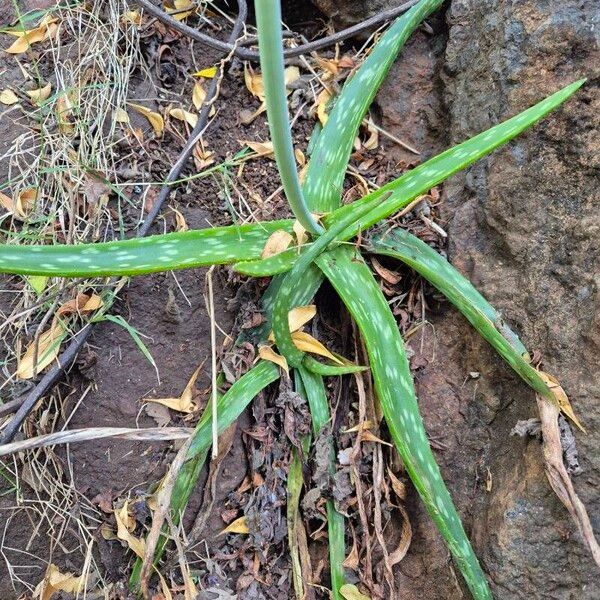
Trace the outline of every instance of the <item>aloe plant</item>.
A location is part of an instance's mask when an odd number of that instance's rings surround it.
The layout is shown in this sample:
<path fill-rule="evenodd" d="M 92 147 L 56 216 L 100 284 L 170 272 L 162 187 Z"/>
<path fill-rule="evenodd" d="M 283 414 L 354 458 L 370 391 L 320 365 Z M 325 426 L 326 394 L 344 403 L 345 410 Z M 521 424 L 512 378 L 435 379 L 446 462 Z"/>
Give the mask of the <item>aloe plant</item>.
<path fill-rule="evenodd" d="M 255 0 L 269 123 L 277 162 L 287 199 L 296 218 L 312 235 L 310 243 L 261 260 L 261 254 L 270 235 L 277 230 L 293 231 L 293 220 L 216 228 L 111 243 L 76 246 L 27 246 L 0 245 L 0 272 L 71 277 L 94 275 L 131 275 L 216 264 L 232 264 L 237 271 L 256 276 L 275 275 L 262 303 L 269 325 L 257 331 L 258 340 L 266 338 L 271 325 L 279 351 L 299 373 L 312 411 L 314 433 L 318 433 L 330 418 L 322 377 L 357 371 L 363 366 L 325 364 L 297 349 L 288 329 L 288 310 L 309 302 L 324 278 L 328 278 L 357 323 L 366 344 L 372 376 L 390 434 L 415 487 L 448 546 L 474 598 L 481 600 L 492 598 L 488 583 L 467 537 L 429 445 L 419 410 L 403 343 L 394 318 L 366 262 L 354 246 L 345 242 L 390 216 L 444 180 L 518 135 L 568 99 L 585 81 L 577 81 L 521 113 L 440 154 L 352 204 L 340 207 L 343 181 L 354 137 L 378 88 L 406 39 L 422 20 L 441 5 L 443 0 L 422 0 L 401 17 L 383 35 L 361 67 L 345 85 L 317 139 L 304 184 L 300 186 L 294 164 L 284 85 L 279 1 Z M 448 297 L 512 367 L 534 389 L 552 402 L 555 396 L 530 363 L 525 347 L 469 282 L 426 245 L 399 229 L 385 234 L 367 235 L 369 251 L 396 257 L 410 265 Z M 273 364 L 261 360 L 218 401 L 219 431 L 232 423 L 258 392 L 281 375 Z M 198 424 L 186 464 L 175 489 L 172 509 L 177 520 L 183 512 L 211 441 L 211 415 L 208 409 Z M 328 501 L 327 506 L 333 598 L 340 600 L 343 581 L 344 533 L 343 518 Z M 298 495 L 300 470 L 295 464 L 292 489 Z M 325 213 L 320 226 L 310 213 Z"/>

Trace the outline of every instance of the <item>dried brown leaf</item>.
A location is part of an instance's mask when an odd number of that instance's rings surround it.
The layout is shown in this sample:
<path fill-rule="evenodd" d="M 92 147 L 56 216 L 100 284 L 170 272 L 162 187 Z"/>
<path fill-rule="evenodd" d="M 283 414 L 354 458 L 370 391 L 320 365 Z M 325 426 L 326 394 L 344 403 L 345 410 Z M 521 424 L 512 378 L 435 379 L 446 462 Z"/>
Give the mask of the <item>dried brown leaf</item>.
<path fill-rule="evenodd" d="M 196 411 L 198 407 L 194 402 L 195 385 L 202 367 L 204 365 L 200 365 L 195 371 L 188 382 L 180 397 L 173 397 L 153 399 L 148 399 L 145 401 L 159 404 L 180 412 L 188 414 Z"/>
<path fill-rule="evenodd" d="M 48 567 L 43 580 L 36 586 L 33 597 L 42 600 L 49 600 L 58 592 L 65 592 L 71 594 L 78 594 L 83 591 L 84 581 L 83 576 L 76 577 L 71 572 L 61 573 L 60 569 L 55 565 L 51 563 Z"/>
<path fill-rule="evenodd" d="M 275 352 L 271 346 L 264 345 L 258 347 L 258 354 L 260 358 L 267 361 L 272 362 L 280 367 L 286 371 L 286 373 L 289 373 L 289 368 L 286 359 L 282 356 Z"/>
<path fill-rule="evenodd" d="M 54 319 L 50 328 L 39 336 L 37 347 L 37 368 L 34 363 L 36 352 L 36 345 L 35 341 L 30 344 L 21 358 L 18 363 L 16 374 L 17 378 L 22 379 L 30 379 L 54 361 L 58 355 L 60 350 L 60 346 L 66 335 L 65 329 L 60 319 Z"/>
<path fill-rule="evenodd" d="M 542 371 L 538 371 L 540 375 L 554 395 L 558 406 L 563 413 L 583 432 L 586 431 L 575 414 L 568 398 L 562 387 L 556 378 L 550 374 L 546 373 Z"/>
<path fill-rule="evenodd" d="M 19 102 L 19 99 L 15 92 L 10 89 L 4 89 L 0 94 L 0 103 L 7 105 L 13 105 Z"/>
<path fill-rule="evenodd" d="M 152 127 L 157 137 L 161 137 L 164 131 L 164 120 L 162 116 L 158 113 L 151 110 L 144 106 L 138 104 L 132 103 L 128 103 L 135 111 L 144 116 L 148 120 Z"/>
<path fill-rule="evenodd" d="M 222 535 L 227 533 L 248 534 L 249 530 L 247 523 L 246 516 L 242 516 L 230 523 L 226 528 L 221 531 L 219 535 Z"/>
<path fill-rule="evenodd" d="M 280 253 L 287 249 L 293 241 L 293 236 L 284 230 L 278 230 L 269 236 L 261 255 L 261 258 L 265 259 Z"/>

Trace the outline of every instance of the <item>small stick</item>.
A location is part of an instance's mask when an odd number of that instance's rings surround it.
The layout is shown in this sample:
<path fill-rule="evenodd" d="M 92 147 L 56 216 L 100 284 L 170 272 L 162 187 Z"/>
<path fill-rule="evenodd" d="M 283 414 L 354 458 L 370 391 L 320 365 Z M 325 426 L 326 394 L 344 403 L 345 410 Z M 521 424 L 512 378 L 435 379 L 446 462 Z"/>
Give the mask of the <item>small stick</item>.
<path fill-rule="evenodd" d="M 383 11 L 368 19 L 358 24 L 326 37 L 284 51 L 284 58 L 291 58 L 319 50 L 336 44 L 344 40 L 358 35 L 366 31 L 373 29 L 405 12 L 418 3 L 421 0 L 410 0 L 397 7 Z M 259 52 L 242 47 L 235 47 L 232 43 L 219 40 L 205 34 L 171 17 L 164 11 L 157 7 L 149 0 L 132 0 L 153 17 L 179 32 L 202 44 L 225 53 L 231 52 L 240 59 L 259 63 Z"/>
<path fill-rule="evenodd" d="M 212 426 L 212 460 L 218 458 L 218 426 L 217 403 L 218 398 L 217 379 L 216 333 L 214 306 L 213 284 L 212 275 L 215 266 L 211 266 L 207 273 L 208 291 L 208 309 L 211 326 L 210 334 L 211 338 L 211 404 Z"/>

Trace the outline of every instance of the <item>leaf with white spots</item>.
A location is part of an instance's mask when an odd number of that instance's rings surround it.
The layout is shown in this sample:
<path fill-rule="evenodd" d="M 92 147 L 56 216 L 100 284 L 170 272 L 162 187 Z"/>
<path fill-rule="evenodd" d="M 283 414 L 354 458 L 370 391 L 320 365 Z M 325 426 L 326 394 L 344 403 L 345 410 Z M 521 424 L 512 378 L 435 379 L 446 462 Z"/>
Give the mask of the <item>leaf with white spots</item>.
<path fill-rule="evenodd" d="M 345 582 L 343 564 L 345 557 L 345 523 L 344 516 L 336 510 L 332 498 L 326 501 L 329 554 L 330 562 L 330 572 L 332 587 L 332 594 L 333 600 L 340 599 L 339 591 Z M 302 385 L 296 386 L 300 395 L 305 397 L 309 405 L 314 437 L 318 439 L 323 429 L 331 424 L 331 413 L 325 387 L 321 376 L 300 367 L 298 371 Z M 332 437 L 330 435 L 326 441 L 329 447 L 328 466 L 331 475 L 335 475 L 336 465 L 336 452 Z"/>
<path fill-rule="evenodd" d="M 363 259 L 351 247 L 343 246 L 318 256 L 316 262 L 332 284 L 356 321 L 366 345 L 376 390 L 392 440 L 402 459 L 411 479 L 455 559 L 474 597 L 480 600 L 491 600 L 492 596 L 483 573 L 462 526 L 460 519 L 442 478 L 429 444 L 419 410 L 407 357 L 397 324 L 377 283 Z"/>
<path fill-rule="evenodd" d="M 355 137 L 366 113 L 390 68 L 406 41 L 423 20 L 442 5 L 443 0 L 422 0 L 401 16 L 391 25 L 374 46 L 361 66 L 346 83 L 332 108 L 328 108 L 329 94 L 326 90 L 317 101 L 319 119 L 324 126 L 312 155 L 303 188 L 308 204 L 312 211 L 319 212 L 331 211 L 339 206 L 345 174 Z"/>
<path fill-rule="evenodd" d="M 326 228 L 357 208 L 379 198 L 379 203 L 368 213 L 350 226 L 339 236 L 339 240 L 347 240 L 405 207 L 416 198 L 442 182 L 455 173 L 464 169 L 481 158 L 512 139 L 558 107 L 579 89 L 586 80 L 582 79 L 573 83 L 519 114 L 444 152 L 406 173 L 399 178 L 383 186 L 378 190 L 351 204 L 343 206 L 323 217 L 322 221 Z M 236 264 L 236 271 L 254 276 L 271 276 L 289 270 L 297 258 L 296 253 L 288 251 L 263 261 Z M 307 244 L 305 251 L 309 249 Z"/>
<path fill-rule="evenodd" d="M 30 275 L 46 275 L 70 277 L 89 277 L 135 275 L 162 271 L 232 263 L 252 257 L 259 259 L 271 234 L 279 230 L 286 230 L 291 237 L 293 222 L 289 220 L 181 232 L 113 242 L 72 246 L 68 245 L 55 245 L 51 246 L 0 244 L 0 272 Z"/>
<path fill-rule="evenodd" d="M 450 263 L 425 243 L 403 229 L 397 228 L 383 234 L 379 234 L 370 239 L 369 248 L 373 252 L 397 258 L 415 270 L 439 290 L 467 319 L 527 384 L 545 398 L 560 407 L 563 411 L 577 426 L 581 427 L 568 401 L 559 404 L 554 388 L 546 378 L 544 373 L 539 372 L 531 365 L 528 352 L 516 333 L 509 328 L 500 315 L 462 274 L 457 271 Z"/>

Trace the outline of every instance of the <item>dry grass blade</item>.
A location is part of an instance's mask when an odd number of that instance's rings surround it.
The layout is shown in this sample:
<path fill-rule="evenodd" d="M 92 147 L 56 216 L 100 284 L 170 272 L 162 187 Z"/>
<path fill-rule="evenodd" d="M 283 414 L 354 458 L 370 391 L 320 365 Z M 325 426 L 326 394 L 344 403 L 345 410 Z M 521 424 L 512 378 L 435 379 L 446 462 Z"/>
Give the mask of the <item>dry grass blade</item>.
<path fill-rule="evenodd" d="M 94 440 L 111 437 L 117 437 L 121 439 L 140 441 L 166 441 L 180 439 L 185 439 L 193 432 L 193 428 L 178 427 L 150 428 L 143 429 L 110 427 L 94 427 L 90 428 L 64 431 L 39 436 L 25 440 L 0 446 L 0 456 L 4 456 L 22 451 L 49 446 Z"/>
<path fill-rule="evenodd" d="M 543 440 L 543 452 L 547 477 L 552 488 L 560 500 L 568 510 L 576 525 L 596 564 L 600 567 L 600 546 L 595 538 L 591 522 L 585 507 L 576 492 L 563 461 L 563 452 L 558 421 L 559 411 L 557 407 L 538 396 L 537 403 L 541 421 Z"/>
<path fill-rule="evenodd" d="M 159 542 L 163 525 L 170 512 L 171 498 L 178 475 L 186 460 L 188 451 L 193 439 L 192 435 L 188 433 L 188 438 L 185 443 L 178 452 L 160 486 L 157 496 L 157 507 L 154 513 L 151 528 L 146 540 L 141 573 L 141 589 L 144 599 L 149 598 L 149 590 L 148 585 L 153 563 L 156 548 Z"/>

